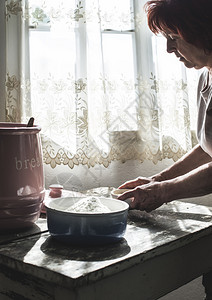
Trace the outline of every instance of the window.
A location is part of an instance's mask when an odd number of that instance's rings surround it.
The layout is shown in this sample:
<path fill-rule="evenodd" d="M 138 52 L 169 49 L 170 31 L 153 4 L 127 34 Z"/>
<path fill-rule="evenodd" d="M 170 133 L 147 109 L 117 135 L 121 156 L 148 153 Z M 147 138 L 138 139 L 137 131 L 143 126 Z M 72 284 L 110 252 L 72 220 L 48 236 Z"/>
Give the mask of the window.
<path fill-rule="evenodd" d="M 47 138 L 45 149 L 48 162 L 68 164 L 72 167 L 76 164 L 90 164 L 103 163 L 106 167 L 112 160 L 119 159 L 123 160 L 132 159 L 150 159 L 156 162 L 166 157 L 177 159 L 192 146 L 191 133 L 195 112 L 194 104 L 189 105 L 194 96 L 194 76 L 189 72 L 170 54 L 166 54 L 164 38 L 153 36 L 147 27 L 145 15 L 143 11 L 144 0 L 90 0 L 74 1 L 66 0 L 60 1 L 54 0 L 29 0 L 30 29 L 29 34 L 31 97 L 32 112 Z"/>
<path fill-rule="evenodd" d="M 119 130 L 137 130 L 136 118 L 131 117 L 136 114 L 134 85 L 137 77 L 136 60 L 135 37 L 133 0 L 118 0 L 102 1 L 96 2 L 100 5 L 96 9 L 100 16 L 99 20 L 97 20 L 98 28 L 92 22 L 85 22 L 85 8 L 88 13 L 91 13 L 93 1 L 61 1 L 45 1 L 30 0 L 29 3 L 31 19 L 30 30 L 30 60 L 31 78 L 32 82 L 37 81 L 38 74 L 45 74 L 45 79 L 41 77 L 40 88 L 46 88 L 50 81 L 57 81 L 57 88 L 62 89 L 68 82 L 64 83 L 64 78 L 69 78 L 71 82 L 84 77 L 95 78 L 95 72 L 105 80 L 107 91 L 107 109 L 110 115 L 110 121 L 106 124 L 110 131 Z M 51 123 L 57 124 L 55 118 L 64 117 L 64 113 L 61 109 L 61 103 L 62 99 L 57 103 L 53 103 L 52 109 L 55 111 L 55 106 L 60 104 L 60 111 L 56 109 L 57 113 L 56 116 L 50 111 L 46 112 L 46 118 L 52 118 Z M 45 100 L 41 97 L 32 98 L 33 111 L 36 111 L 39 104 Z M 46 126 L 45 131 L 50 137 L 55 136 L 55 129 L 51 134 L 52 126 Z M 63 100 L 66 106 L 75 101 L 75 97 L 73 94 L 71 99 Z M 123 122 L 114 122 L 119 117 L 123 107 L 126 107 L 127 113 L 123 111 L 121 118 Z M 96 46 L 95 41 L 96 37 L 98 37 L 100 45 Z M 76 121 L 74 114 L 72 114 L 72 122 Z M 86 18 L 95 18 L 98 16 L 91 15 Z M 57 78 L 52 78 L 53 74 L 57 74 Z M 90 101 L 90 109 L 94 109 Z M 87 34 L 89 34 L 89 46 L 88 41 Z M 129 116 L 129 108 L 131 116 Z M 100 30 L 100 32 L 94 32 Z"/>

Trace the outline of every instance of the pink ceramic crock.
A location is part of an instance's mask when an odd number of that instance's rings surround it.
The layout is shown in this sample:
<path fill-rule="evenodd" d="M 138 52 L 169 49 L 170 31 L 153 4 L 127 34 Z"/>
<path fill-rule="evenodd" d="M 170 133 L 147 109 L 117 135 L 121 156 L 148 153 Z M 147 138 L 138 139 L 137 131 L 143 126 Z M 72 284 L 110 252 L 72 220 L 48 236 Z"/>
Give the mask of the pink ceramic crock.
<path fill-rule="evenodd" d="M 41 129 L 39 126 L 35 126 L 29 127 L 25 124 L 9 123 L 0 123 L 0 231 L 4 231 L 29 227 L 38 219 L 45 193 L 42 155 L 42 151 L 40 137 L 39 133 Z"/>

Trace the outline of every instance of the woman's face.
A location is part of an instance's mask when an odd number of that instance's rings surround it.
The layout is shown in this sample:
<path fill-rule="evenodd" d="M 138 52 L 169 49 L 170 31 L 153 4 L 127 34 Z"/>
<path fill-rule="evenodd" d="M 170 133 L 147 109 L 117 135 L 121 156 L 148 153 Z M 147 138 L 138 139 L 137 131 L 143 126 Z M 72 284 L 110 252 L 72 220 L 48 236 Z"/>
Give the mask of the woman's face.
<path fill-rule="evenodd" d="M 167 41 L 167 52 L 169 53 L 173 53 L 178 57 L 181 62 L 183 62 L 186 67 L 191 68 L 200 69 L 204 67 L 211 67 L 212 59 L 211 55 L 207 55 L 203 49 L 198 48 L 195 46 L 187 42 L 181 37 L 177 34 L 172 33 L 168 32 L 165 32 L 164 35 L 166 37 Z"/>

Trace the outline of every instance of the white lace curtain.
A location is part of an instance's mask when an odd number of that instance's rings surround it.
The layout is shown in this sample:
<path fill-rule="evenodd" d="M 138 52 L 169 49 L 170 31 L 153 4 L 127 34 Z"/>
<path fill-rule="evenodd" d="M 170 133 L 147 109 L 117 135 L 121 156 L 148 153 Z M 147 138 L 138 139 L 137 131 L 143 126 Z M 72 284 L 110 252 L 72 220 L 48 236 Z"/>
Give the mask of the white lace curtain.
<path fill-rule="evenodd" d="M 156 163 L 167 157 L 176 160 L 192 147 L 194 142 L 194 134 L 195 109 L 196 77 L 187 73 L 179 63 L 173 68 L 174 58 L 170 58 L 168 65 L 164 66 L 167 59 L 160 56 L 161 38 L 154 38 L 147 28 L 145 15 L 142 8 L 145 1 L 132 1 L 134 7 L 141 5 L 136 15 L 131 12 L 127 14 L 121 7 L 123 0 L 111 1 L 111 10 L 104 11 L 104 1 L 97 0 L 69 1 L 38 0 L 34 1 L 18 0 L 5 0 L 6 45 L 6 117 L 9 122 L 26 122 L 33 115 L 37 124 L 41 125 L 44 157 L 44 162 L 54 168 L 58 165 L 66 165 L 72 168 L 77 165 L 94 166 L 98 164 L 108 167 L 111 162 L 117 160 L 123 161 L 134 159 L 139 161 L 150 160 Z M 140 66 L 134 79 L 126 72 L 113 74 L 109 76 L 105 69 L 103 61 L 102 32 L 107 28 L 114 28 L 119 31 L 127 29 L 134 32 L 141 44 L 137 55 Z M 38 35 L 38 28 L 44 35 Z"/>

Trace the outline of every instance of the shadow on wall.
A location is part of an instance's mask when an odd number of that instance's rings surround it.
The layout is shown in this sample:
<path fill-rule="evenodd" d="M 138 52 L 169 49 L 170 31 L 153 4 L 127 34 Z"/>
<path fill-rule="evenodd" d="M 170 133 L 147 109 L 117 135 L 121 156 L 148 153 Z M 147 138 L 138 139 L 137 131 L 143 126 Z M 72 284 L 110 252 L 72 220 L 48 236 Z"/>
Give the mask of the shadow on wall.
<path fill-rule="evenodd" d="M 173 161 L 170 159 L 166 159 L 162 161 L 155 164 L 149 161 L 144 161 L 142 164 L 135 160 L 127 161 L 124 163 L 119 162 L 121 161 L 112 162 L 108 168 L 98 165 L 89 168 L 85 165 L 75 166 L 72 170 L 68 166 L 60 165 L 56 166 L 56 168 L 52 168 L 48 165 L 44 165 L 45 181 L 46 189 L 48 189 L 49 185 L 57 183 L 63 185 L 64 189 L 76 191 L 83 191 L 94 188 L 99 187 L 117 187 L 124 182 L 135 178 L 139 176 L 150 176 L 157 173 L 173 164 Z M 187 202 L 209 206 L 212 206 L 212 194 L 201 197 L 182 199 L 183 202 Z"/>
<path fill-rule="evenodd" d="M 61 172 L 63 173 L 59 173 L 54 177 L 52 178 L 50 183 L 49 185 L 57 183 L 62 185 L 65 190 L 69 190 L 76 191 L 78 192 L 83 190 L 83 184 L 79 177 L 73 174 L 74 173 Z"/>
<path fill-rule="evenodd" d="M 94 188 L 102 186 L 109 186 L 118 187 L 122 183 L 128 180 L 133 179 L 139 176 L 150 176 L 154 174 L 171 165 L 174 161 L 167 159 L 157 164 L 153 164 L 152 162 L 148 161 L 141 163 L 135 160 L 126 161 L 125 163 L 118 161 L 112 162 L 106 169 L 104 166 L 98 165 L 89 168 L 84 165 L 75 166 L 71 170 L 68 166 L 60 165 L 56 166 L 53 170 L 50 165 L 44 165 L 45 177 L 46 189 L 49 185 L 57 183 L 63 185 L 65 190 L 66 189 L 78 191 L 83 190 Z"/>

